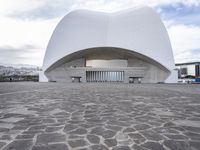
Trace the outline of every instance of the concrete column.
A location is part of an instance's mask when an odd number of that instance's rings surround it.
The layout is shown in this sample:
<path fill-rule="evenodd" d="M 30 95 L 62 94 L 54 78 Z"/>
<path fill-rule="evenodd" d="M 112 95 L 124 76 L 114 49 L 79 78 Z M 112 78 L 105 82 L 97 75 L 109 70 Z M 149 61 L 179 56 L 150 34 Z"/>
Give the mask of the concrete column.
<path fill-rule="evenodd" d="M 129 83 L 129 77 L 127 73 L 128 72 L 124 72 L 124 83 Z"/>

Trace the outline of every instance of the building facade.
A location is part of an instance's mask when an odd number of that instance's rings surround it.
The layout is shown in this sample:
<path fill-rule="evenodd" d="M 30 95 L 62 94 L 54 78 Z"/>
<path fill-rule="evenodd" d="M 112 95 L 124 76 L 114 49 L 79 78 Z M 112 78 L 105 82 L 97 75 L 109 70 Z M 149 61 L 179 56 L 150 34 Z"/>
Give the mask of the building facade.
<path fill-rule="evenodd" d="M 186 76 L 200 77 L 200 62 L 191 62 L 189 63 L 182 63 L 176 64 L 176 68 L 178 69 L 178 77 L 181 78 L 188 77 Z"/>
<path fill-rule="evenodd" d="M 169 83 L 173 83 L 177 82 L 177 73 L 175 69 L 174 59 L 170 42 L 167 32 L 161 20 L 156 12 L 152 9 L 148 7 L 141 7 L 114 13 L 108 13 L 85 10 L 75 10 L 66 15 L 60 22 L 55 29 L 48 44 L 43 64 L 43 70 L 40 75 L 40 81 L 69 82 L 122 82 L 127 83 L 131 82 L 154 83 L 164 82 Z"/>

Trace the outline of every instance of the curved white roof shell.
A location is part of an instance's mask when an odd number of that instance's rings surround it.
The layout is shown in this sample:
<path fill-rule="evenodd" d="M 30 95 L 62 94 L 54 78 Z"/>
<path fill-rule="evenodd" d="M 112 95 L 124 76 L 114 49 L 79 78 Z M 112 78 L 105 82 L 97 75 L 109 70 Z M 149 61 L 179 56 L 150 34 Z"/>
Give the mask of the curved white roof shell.
<path fill-rule="evenodd" d="M 174 59 L 170 42 L 167 32 L 160 18 L 156 12 L 152 8 L 146 7 L 141 7 L 139 8 L 131 9 L 124 11 L 113 13 L 109 13 L 99 12 L 87 10 L 76 10 L 71 12 L 64 17 L 59 23 L 55 29 L 48 44 L 43 64 L 43 70 L 44 72 L 55 63 L 64 57 L 72 53 L 82 50 L 95 47 L 112 47 L 121 48 L 133 51 L 149 57 L 159 63 L 165 67 L 169 70 L 173 70 L 175 67 L 174 63 Z"/>

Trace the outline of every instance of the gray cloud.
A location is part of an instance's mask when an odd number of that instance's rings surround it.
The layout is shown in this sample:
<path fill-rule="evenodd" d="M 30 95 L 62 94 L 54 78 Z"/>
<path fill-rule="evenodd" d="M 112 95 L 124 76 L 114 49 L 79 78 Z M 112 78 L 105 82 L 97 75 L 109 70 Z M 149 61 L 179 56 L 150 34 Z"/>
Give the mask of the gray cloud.
<path fill-rule="evenodd" d="M 198 49 L 196 49 L 190 50 L 191 53 L 195 55 L 197 54 L 200 55 L 200 48 Z M 200 58 L 199 59 L 200 61 Z"/>
<path fill-rule="evenodd" d="M 29 44 L 22 46 L 18 48 L 16 48 L 12 46 L 7 45 L 2 47 L 0 47 L 0 51 L 1 55 L 4 53 L 18 53 L 29 52 L 27 53 L 32 52 L 34 52 L 38 50 L 39 48 L 40 50 L 40 48 L 34 45 L 30 45 Z"/>
<path fill-rule="evenodd" d="M 12 17 L 20 19 L 50 19 L 59 17 L 63 16 L 72 9 L 75 4 L 76 0 L 72 1 L 73 0 L 58 0 L 60 1 L 54 0 L 47 0 L 44 5 L 35 9 L 33 9 L 29 11 L 22 12 L 20 11 L 16 11 L 8 15 L 8 17 Z"/>
<path fill-rule="evenodd" d="M 117 0 L 113 1 L 107 0 L 77 0 L 44 0 L 44 4 L 40 5 L 34 9 L 26 9 L 22 11 L 19 8 L 14 11 L 9 11 L 9 15 L 8 13 L 7 16 L 14 20 L 27 22 L 27 20 L 31 22 L 41 22 L 41 23 L 50 19 L 61 17 L 67 14 L 71 10 L 85 6 L 88 8 L 96 9 L 91 6 L 107 7 L 108 9 L 111 8 L 115 10 L 119 10 L 134 6 L 134 1 L 130 0 Z M 31 60 L 36 62 L 38 64 L 42 63 L 42 56 L 45 51 L 41 52 L 41 48 L 30 44 L 27 44 L 21 47 L 16 47 L 8 46 L 0 47 L 0 62 L 7 63 L 14 63 L 18 62 L 23 63 L 23 61 L 30 62 Z M 179 7 L 182 6 L 184 10 L 180 11 L 177 15 L 176 9 L 172 7 L 170 3 L 159 5 L 159 1 L 158 4 L 152 6 L 160 13 L 164 20 L 169 20 L 176 21 L 178 15 L 179 19 L 178 21 L 183 25 L 185 20 L 190 23 L 185 23 L 186 25 L 190 24 L 195 24 L 199 23 L 198 17 L 199 17 L 199 10 L 200 6 L 191 6 L 189 10 L 193 8 L 199 8 L 189 12 L 186 11 L 188 7 L 187 6 L 183 7 L 181 4 Z M 200 60 L 200 54 L 199 49 L 195 49 L 191 50 L 187 50 L 187 51 L 174 56 L 177 62 L 182 61 L 188 61 L 188 59 L 193 60 Z M 194 47 L 187 47 L 191 48 L 198 48 L 198 46 Z M 181 49 L 185 49 L 182 45 Z M 188 37 L 189 40 L 193 38 Z M 181 38 L 178 35 L 177 38 Z M 10 40 L 9 43 L 13 43 Z M 38 59 L 38 62 L 34 61 Z M 32 33 L 29 35 L 32 36 Z M 22 39 L 25 41 L 27 40 Z M 177 2 L 172 2 L 175 3 Z M 185 36 L 187 35 L 182 35 Z M 195 39 L 194 42 L 195 44 Z M 23 42 L 26 43 L 28 42 Z M 42 48 L 42 43 L 41 46 Z"/>
<path fill-rule="evenodd" d="M 143 0 L 140 2 L 138 2 L 130 0 L 116 0 L 114 1 L 106 0 L 57 0 L 44 0 L 42 5 L 40 5 L 34 9 L 32 9 L 24 11 L 19 10 L 11 11 L 7 16 L 12 17 L 20 19 L 50 19 L 64 16 L 67 13 L 71 10 L 76 8 L 83 7 L 88 7 L 92 9 L 93 4 L 100 5 L 106 7 L 116 7 L 119 9 L 127 8 L 132 7 L 138 4 L 144 4 L 149 5 L 160 11 L 158 11 L 164 19 L 168 20 L 171 19 L 177 20 L 180 22 L 186 22 L 190 24 L 194 22 L 199 22 L 198 20 L 199 14 L 200 3 L 198 3 L 199 5 L 191 5 L 192 3 L 188 0 L 178 0 L 173 2 L 173 3 L 161 1 L 157 0 L 158 1 L 152 1 L 153 3 Z"/>
<path fill-rule="evenodd" d="M 173 21 L 180 24 L 191 25 L 200 25 L 200 4 L 198 5 L 190 5 L 179 2 L 180 3 L 177 3 L 161 5 L 156 6 L 155 8 L 160 14 L 164 21 L 165 20 L 175 20 Z"/>
<path fill-rule="evenodd" d="M 20 63 L 25 64 L 29 63 L 30 60 L 34 59 L 36 60 L 41 59 L 39 55 L 38 54 L 38 58 L 37 56 L 39 49 L 39 48 L 33 45 L 24 45 L 24 46 L 17 48 L 11 47 L 13 46 L 8 46 L 0 47 L 0 52 L 1 56 L 0 59 L 0 63 L 9 64 L 15 64 L 16 62 Z"/>
<path fill-rule="evenodd" d="M 191 50 L 187 50 L 175 55 L 176 64 L 177 63 L 192 62 L 199 61 L 200 61 L 200 49 L 193 49 Z"/>

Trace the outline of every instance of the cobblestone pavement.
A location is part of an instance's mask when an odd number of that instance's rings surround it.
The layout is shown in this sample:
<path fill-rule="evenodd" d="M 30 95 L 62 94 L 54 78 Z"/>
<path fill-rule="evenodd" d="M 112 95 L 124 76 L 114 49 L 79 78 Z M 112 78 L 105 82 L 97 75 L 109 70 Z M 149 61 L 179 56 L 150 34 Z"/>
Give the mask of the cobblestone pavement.
<path fill-rule="evenodd" d="M 0 149 L 5 150 L 200 150 L 200 85 L 152 84 L 112 84 L 104 83 L 96 84 L 92 83 L 84 84 L 33 83 L 0 83 Z"/>

